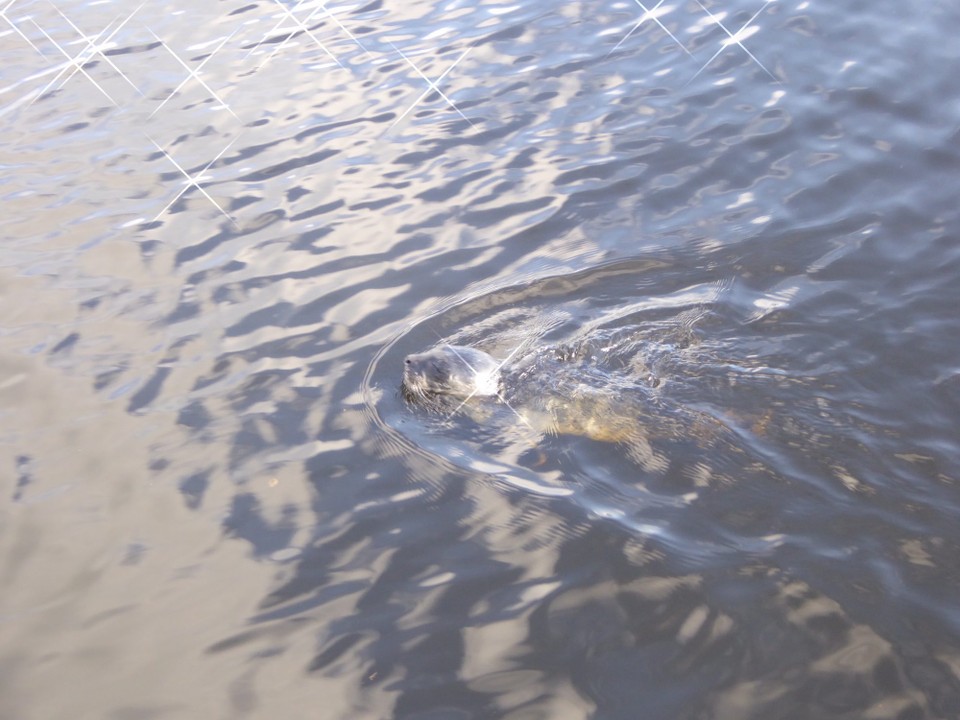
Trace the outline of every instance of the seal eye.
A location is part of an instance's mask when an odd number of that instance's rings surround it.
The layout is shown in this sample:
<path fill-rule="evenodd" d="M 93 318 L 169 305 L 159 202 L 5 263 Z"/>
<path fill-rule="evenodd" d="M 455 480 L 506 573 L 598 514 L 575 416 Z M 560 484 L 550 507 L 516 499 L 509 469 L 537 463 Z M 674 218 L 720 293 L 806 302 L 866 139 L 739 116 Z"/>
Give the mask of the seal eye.
<path fill-rule="evenodd" d="M 411 366 L 412 362 L 410 358 L 408 357 L 409 358 L 405 358 L 404 363 L 409 366 L 410 364 Z"/>

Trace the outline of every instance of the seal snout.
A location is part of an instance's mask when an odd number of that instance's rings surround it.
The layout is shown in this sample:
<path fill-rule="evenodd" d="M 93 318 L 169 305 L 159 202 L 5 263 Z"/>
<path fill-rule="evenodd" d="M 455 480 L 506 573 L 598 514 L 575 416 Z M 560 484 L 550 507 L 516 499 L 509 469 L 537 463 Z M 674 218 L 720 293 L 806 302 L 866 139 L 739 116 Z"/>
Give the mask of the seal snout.
<path fill-rule="evenodd" d="M 408 355 L 404 360 L 403 378 L 405 385 L 409 386 L 416 384 L 416 379 L 419 375 L 418 370 L 418 365 L 414 356 Z"/>

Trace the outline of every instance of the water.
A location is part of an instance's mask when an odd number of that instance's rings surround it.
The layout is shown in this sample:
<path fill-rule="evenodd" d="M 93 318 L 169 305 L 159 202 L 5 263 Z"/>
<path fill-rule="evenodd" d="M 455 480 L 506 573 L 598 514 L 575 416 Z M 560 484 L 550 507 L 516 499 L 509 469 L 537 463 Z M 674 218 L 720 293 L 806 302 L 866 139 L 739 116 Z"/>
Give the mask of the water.
<path fill-rule="evenodd" d="M 638 3 L 144 3 L 14 2 L 0 24 L 2 196 L 0 392 L 0 718 L 256 718 L 954 718 L 960 715 L 960 550 L 957 178 L 960 142 L 955 4 L 762 2 Z M 476 343 L 501 358 L 560 350 L 559 371 L 525 375 L 527 400 L 565 392 L 576 379 L 616 398 L 596 419 L 627 417 L 638 434 L 610 443 L 589 432 L 537 433 L 497 403 L 441 417 L 405 403 L 398 392 L 403 358 L 444 341 Z"/>

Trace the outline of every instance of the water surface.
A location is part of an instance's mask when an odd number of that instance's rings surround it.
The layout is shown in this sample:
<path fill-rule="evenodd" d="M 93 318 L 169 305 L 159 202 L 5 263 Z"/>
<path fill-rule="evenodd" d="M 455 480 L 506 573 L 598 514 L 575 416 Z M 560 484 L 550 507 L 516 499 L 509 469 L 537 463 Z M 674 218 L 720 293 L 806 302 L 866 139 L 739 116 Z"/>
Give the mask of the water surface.
<path fill-rule="evenodd" d="M 0 715 L 4 718 L 648 718 L 953 718 L 960 715 L 960 502 L 957 431 L 960 409 L 957 171 L 960 155 L 959 12 L 953 4 L 766 2 L 598 2 L 142 3 L 17 0 L 2 12 L 0 335 Z M 526 404 L 579 383 L 616 399 L 594 416 L 631 419 L 635 434 L 608 442 L 593 431 L 537 432 L 499 403 L 442 415 L 405 403 L 399 389 L 403 356 L 444 342 L 471 343 L 515 364 L 541 351 L 555 370 L 523 375 Z"/>

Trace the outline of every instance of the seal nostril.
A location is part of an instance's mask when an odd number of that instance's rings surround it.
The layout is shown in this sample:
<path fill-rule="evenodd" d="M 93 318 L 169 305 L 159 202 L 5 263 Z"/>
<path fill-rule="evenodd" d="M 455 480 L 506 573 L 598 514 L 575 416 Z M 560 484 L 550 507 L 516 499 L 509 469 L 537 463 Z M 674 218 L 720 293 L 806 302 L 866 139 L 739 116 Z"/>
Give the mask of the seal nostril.
<path fill-rule="evenodd" d="M 411 363 L 411 362 L 410 358 L 406 358 L 404 361 L 406 365 L 410 365 Z"/>

